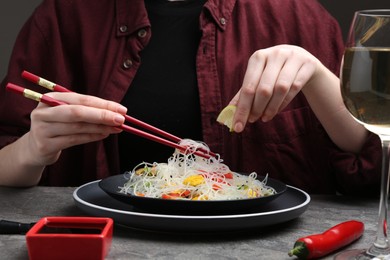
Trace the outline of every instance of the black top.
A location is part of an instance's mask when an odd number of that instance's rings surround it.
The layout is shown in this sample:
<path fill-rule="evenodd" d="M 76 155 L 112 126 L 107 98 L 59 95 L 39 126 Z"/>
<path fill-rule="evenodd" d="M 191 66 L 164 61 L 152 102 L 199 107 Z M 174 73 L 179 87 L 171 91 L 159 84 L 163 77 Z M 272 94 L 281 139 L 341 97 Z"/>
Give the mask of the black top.
<path fill-rule="evenodd" d="M 202 140 L 199 98 L 196 75 L 196 55 L 201 34 L 199 27 L 199 16 L 205 0 L 192 0 L 172 2 L 164 0 L 145 0 L 151 24 L 152 32 L 150 43 L 141 53 L 141 65 L 129 89 L 122 102 L 128 109 L 128 114 L 147 123 L 183 138 L 189 138 L 195 140 Z M 144 161 L 149 162 L 166 162 L 169 156 L 173 153 L 174 149 L 134 135 L 129 133 L 120 133 L 119 139 L 121 171 L 131 170 L 134 166 Z"/>

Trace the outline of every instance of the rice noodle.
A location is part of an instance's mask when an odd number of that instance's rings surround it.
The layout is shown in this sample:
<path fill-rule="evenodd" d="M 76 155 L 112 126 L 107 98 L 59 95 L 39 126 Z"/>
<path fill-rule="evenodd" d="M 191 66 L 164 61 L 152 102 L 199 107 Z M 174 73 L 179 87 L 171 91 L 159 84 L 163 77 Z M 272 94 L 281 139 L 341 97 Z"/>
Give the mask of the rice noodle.
<path fill-rule="evenodd" d="M 232 172 L 227 165 L 223 164 L 219 155 L 207 159 L 192 154 L 200 148 L 207 152 L 211 151 L 205 143 L 195 141 L 188 139 L 184 139 L 179 144 L 188 148 L 185 152 L 176 150 L 166 163 L 150 163 L 144 162 L 139 164 L 131 171 L 124 174 L 128 180 L 123 187 L 119 187 L 122 193 L 153 198 L 193 200 L 229 200 L 244 199 L 260 197 L 271 195 L 276 193 L 274 189 L 266 186 L 267 176 L 263 181 L 259 181 L 255 172 L 250 173 L 248 176 Z"/>

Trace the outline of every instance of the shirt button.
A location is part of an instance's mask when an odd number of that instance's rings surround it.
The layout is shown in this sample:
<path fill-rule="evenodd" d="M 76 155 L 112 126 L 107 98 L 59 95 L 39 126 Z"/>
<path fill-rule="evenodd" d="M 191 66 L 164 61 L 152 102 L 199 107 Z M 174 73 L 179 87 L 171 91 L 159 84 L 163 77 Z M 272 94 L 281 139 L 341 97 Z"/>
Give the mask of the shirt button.
<path fill-rule="evenodd" d="M 123 63 L 123 67 L 126 69 L 130 68 L 132 65 L 133 64 L 131 59 L 126 59 Z"/>
<path fill-rule="evenodd" d="M 138 35 L 140 38 L 144 38 L 147 34 L 147 31 L 144 29 L 142 29 L 138 31 Z"/>
<path fill-rule="evenodd" d="M 224 18 L 220 18 L 220 23 L 223 25 L 227 24 L 226 23 L 226 19 Z"/>
<path fill-rule="evenodd" d="M 128 28 L 126 25 L 122 25 L 123 26 L 120 26 L 119 30 L 121 30 L 119 31 L 123 33 L 127 32 Z"/>

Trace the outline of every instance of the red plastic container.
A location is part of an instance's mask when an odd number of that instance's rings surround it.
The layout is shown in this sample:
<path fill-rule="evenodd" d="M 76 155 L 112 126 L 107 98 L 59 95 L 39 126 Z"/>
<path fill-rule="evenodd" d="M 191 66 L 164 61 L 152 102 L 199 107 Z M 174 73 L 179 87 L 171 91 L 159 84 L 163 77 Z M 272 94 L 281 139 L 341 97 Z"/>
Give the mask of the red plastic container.
<path fill-rule="evenodd" d="M 38 221 L 29 231 L 26 235 L 27 246 L 30 260 L 55 259 L 92 259 L 104 259 L 108 253 L 112 242 L 113 226 L 113 220 L 109 218 L 83 217 L 45 217 Z"/>

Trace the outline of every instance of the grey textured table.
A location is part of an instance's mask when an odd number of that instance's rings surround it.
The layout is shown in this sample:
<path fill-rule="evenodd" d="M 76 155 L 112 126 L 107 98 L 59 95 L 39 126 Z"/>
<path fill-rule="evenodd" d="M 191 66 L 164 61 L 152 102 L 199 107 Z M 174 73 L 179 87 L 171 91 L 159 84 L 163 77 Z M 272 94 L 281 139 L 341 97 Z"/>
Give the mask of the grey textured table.
<path fill-rule="evenodd" d="M 378 199 L 368 199 L 350 198 L 338 196 L 313 196 L 306 212 L 296 219 L 285 223 L 250 231 L 218 234 L 194 234 L 176 233 L 172 234 L 138 230 L 115 226 L 113 241 L 107 259 L 251 259 L 296 259 L 288 257 L 287 253 L 292 247 L 297 238 L 311 234 L 320 233 L 332 226 L 350 219 L 356 219 L 365 222 L 365 232 L 362 238 L 348 248 L 363 248 L 372 242 L 375 234 L 378 210 Z M 0 219 L 24 222 L 28 223 L 36 221 L 45 216 L 80 216 L 85 215 L 74 203 L 72 195 L 75 188 L 67 187 L 63 188 L 49 187 L 35 187 L 26 189 L 0 188 Z M 29 259 L 24 235 L 0 235 L 0 259 Z M 325 258 L 323 259 L 332 259 L 332 255 Z"/>

